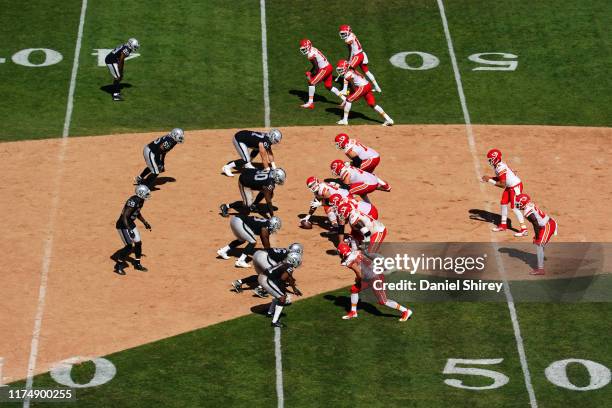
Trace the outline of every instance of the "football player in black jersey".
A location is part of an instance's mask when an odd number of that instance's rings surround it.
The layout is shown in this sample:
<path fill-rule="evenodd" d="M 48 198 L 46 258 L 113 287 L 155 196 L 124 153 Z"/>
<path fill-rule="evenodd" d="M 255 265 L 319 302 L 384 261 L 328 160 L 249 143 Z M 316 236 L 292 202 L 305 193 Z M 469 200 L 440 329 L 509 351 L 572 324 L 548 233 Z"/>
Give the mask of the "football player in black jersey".
<path fill-rule="evenodd" d="M 167 134 L 151 142 L 144 147 L 143 154 L 146 166 L 139 176 L 136 176 L 134 180 L 134 185 L 144 184 L 151 188 L 153 188 L 155 181 L 159 174 L 165 171 L 165 157 L 168 152 L 173 149 L 176 144 L 182 144 L 184 141 L 184 133 L 182 129 L 179 128 L 175 128 Z"/>
<path fill-rule="evenodd" d="M 229 162 L 222 167 L 222 173 L 229 177 L 233 177 L 232 169 L 253 168 L 251 160 L 259 154 L 262 159 L 264 169 L 275 168 L 274 158 L 272 150 L 272 145 L 279 143 L 282 138 L 282 133 L 277 129 L 273 128 L 268 132 L 259 132 L 247 130 L 242 130 L 236 133 L 233 138 L 233 144 L 240 157 L 240 159 Z"/>
<path fill-rule="evenodd" d="M 277 232 L 281 227 L 281 220 L 274 216 L 269 219 L 258 217 L 242 215 L 237 215 L 230 218 L 230 227 L 236 239 L 217 251 L 217 255 L 224 259 L 229 259 L 227 252 L 238 247 L 248 241 L 248 243 L 244 251 L 235 263 L 236 267 L 250 267 L 251 265 L 246 262 L 247 255 L 252 256 L 257 242 L 257 237 L 259 236 L 263 246 L 267 249 L 271 248 L 269 238 L 271 234 Z"/>
<path fill-rule="evenodd" d="M 291 304 L 291 296 L 287 291 L 287 287 L 291 287 L 291 292 L 297 296 L 302 296 L 301 291 L 297 288 L 293 273 L 302 263 L 302 255 L 297 252 L 290 252 L 283 261 L 275 265 L 265 268 L 257 268 L 259 284 L 274 298 L 268 311 L 268 316 L 272 317 L 271 327 L 281 327 L 285 326 L 280 322 L 280 316 L 284 307 Z M 260 261 L 254 258 L 254 263 Z"/>
<path fill-rule="evenodd" d="M 113 87 L 112 96 L 114 101 L 122 101 L 123 99 L 120 92 L 120 83 L 123 78 L 123 74 L 125 59 L 131 55 L 131 53 L 139 49 L 139 44 L 138 40 L 134 38 L 130 38 L 126 43 L 118 46 L 109 53 L 105 58 L 105 62 L 113 78 Z"/>
<path fill-rule="evenodd" d="M 233 289 L 236 293 L 241 293 L 243 289 L 243 285 L 245 285 L 249 288 L 253 288 L 256 295 L 263 298 L 267 297 L 268 293 L 257 283 L 257 275 L 260 269 L 263 270 L 284 261 L 289 253 L 296 252 L 302 255 L 303 253 L 303 248 L 302 244 L 296 242 L 291 244 L 286 248 L 272 248 L 256 251 L 253 257 L 253 262 L 257 274 L 233 281 L 231 285 Z"/>
<path fill-rule="evenodd" d="M 142 244 L 140 234 L 136 226 L 135 221 L 137 219 L 141 221 L 147 230 L 151 230 L 151 226 L 144 218 L 141 213 L 144 202 L 150 198 L 150 191 L 148 187 L 144 185 L 138 185 L 135 189 L 135 195 L 131 196 L 126 202 L 120 215 L 116 222 L 116 228 L 123 243 L 124 247 L 116 252 L 111 257 L 116 263 L 113 271 L 120 275 L 125 275 L 124 268 L 128 267 L 126 260 L 133 248 L 134 249 L 135 261 L 133 264 L 134 268 L 141 271 L 148 271 L 140 262 L 142 254 Z"/>
<path fill-rule="evenodd" d="M 267 211 L 270 216 L 274 216 L 273 205 L 272 200 L 274 192 L 275 186 L 284 184 L 286 178 L 286 174 L 283 169 L 279 168 L 268 171 L 253 169 L 244 169 L 239 178 L 239 189 L 242 199 L 242 207 L 240 203 L 234 204 L 224 204 L 220 205 L 220 211 L 222 216 L 227 217 L 229 214 L 229 208 L 240 209 L 246 214 L 256 210 L 260 201 L 265 198 L 267 205 Z M 253 191 L 257 191 L 258 193 L 255 199 L 253 199 Z"/>

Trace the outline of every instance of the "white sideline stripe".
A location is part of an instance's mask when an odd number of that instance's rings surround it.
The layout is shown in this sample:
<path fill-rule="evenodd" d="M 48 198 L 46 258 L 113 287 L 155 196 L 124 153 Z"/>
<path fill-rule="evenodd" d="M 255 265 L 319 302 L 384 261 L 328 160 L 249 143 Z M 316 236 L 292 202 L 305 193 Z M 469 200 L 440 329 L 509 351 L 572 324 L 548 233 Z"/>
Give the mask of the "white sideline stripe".
<path fill-rule="evenodd" d="M 261 31 L 262 53 L 263 87 L 264 111 L 264 124 L 265 128 L 270 128 L 270 111 L 269 88 L 268 66 L 267 47 L 267 39 L 266 16 L 265 0 L 260 0 Z M 275 327 L 274 330 L 275 356 L 276 385 L 277 401 L 277 406 L 280 408 L 284 407 L 283 373 L 282 368 L 281 331 L 281 328 Z"/>
<path fill-rule="evenodd" d="M 507 279 L 505 268 L 498 250 L 499 248 L 496 242 L 492 243 L 495 253 L 495 259 L 504 284 L 504 290 L 512 322 L 517 348 L 524 377 L 525 384 L 529 397 L 531 408 L 537 408 L 537 402 L 534 389 L 532 383 L 522 336 L 513 298 Z M 476 146 L 472 125 L 462 84 L 461 77 L 457 62 L 444 8 L 443 0 L 437 0 L 453 69 L 458 93 L 464 117 L 469 147 L 472 156 L 474 168 L 477 178 L 481 175 L 482 171 L 479 161 L 477 157 Z M 484 192 L 484 184 L 479 182 L 481 192 Z M 485 210 L 490 211 L 490 205 L 487 201 Z"/>
<path fill-rule="evenodd" d="M 283 375 L 282 370 L 282 362 L 281 339 L 281 328 L 275 326 L 274 331 L 275 354 L 276 362 L 276 382 L 277 402 L 277 406 L 280 408 L 284 407 Z"/>
<path fill-rule="evenodd" d="M 260 0 L 261 29 L 262 55 L 263 81 L 264 116 L 264 124 L 265 128 L 270 128 L 270 111 L 269 88 L 267 44 L 266 12 L 265 0 Z"/>
<path fill-rule="evenodd" d="M 87 4 L 87 0 L 83 0 L 82 5 L 75 51 L 75 55 L 72 69 L 64 128 L 58 154 L 58 169 L 54 183 L 53 197 L 51 203 L 49 221 L 45 239 L 43 253 L 40 277 L 40 284 L 29 357 L 26 380 L 26 389 L 31 390 L 32 388 L 38 354 L 39 343 L 45 304 L 47 286 L 53 248 L 53 235 L 58 209 L 60 198 L 60 185 L 64 171 L 64 164 L 73 105 L 73 101 L 77 71 Z M 30 407 L 30 398 L 25 398 L 23 404 L 24 408 Z"/>
<path fill-rule="evenodd" d="M 77 38 L 70 83 L 69 88 L 68 98 L 63 133 L 63 137 L 67 137 L 69 133 L 73 108 L 73 102 L 76 83 L 76 79 L 78 70 L 81 45 L 87 5 L 87 0 L 83 0 L 82 5 Z"/>

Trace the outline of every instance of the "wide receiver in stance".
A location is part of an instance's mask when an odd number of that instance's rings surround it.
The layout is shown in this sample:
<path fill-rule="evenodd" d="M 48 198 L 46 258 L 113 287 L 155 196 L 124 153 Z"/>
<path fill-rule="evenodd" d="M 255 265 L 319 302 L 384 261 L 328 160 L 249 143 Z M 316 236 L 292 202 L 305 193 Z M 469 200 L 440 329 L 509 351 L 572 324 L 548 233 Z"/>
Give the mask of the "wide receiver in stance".
<path fill-rule="evenodd" d="M 557 235 L 558 229 L 556 221 L 541 210 L 531 200 L 528 194 L 520 194 L 516 196 L 515 207 L 523 211 L 524 216 L 530 221 L 534 228 L 534 237 L 533 242 L 536 246 L 537 262 L 537 268 L 530 273 L 533 275 L 545 275 L 544 264 L 544 247 L 549 242 L 553 235 Z"/>
<path fill-rule="evenodd" d="M 335 144 L 338 149 L 342 150 L 351 161 L 352 165 L 366 172 L 373 173 L 375 169 L 380 163 L 380 156 L 378 152 L 371 148 L 364 145 L 356 139 L 350 139 L 348 135 L 344 133 L 340 133 L 335 138 Z"/>
<path fill-rule="evenodd" d="M 320 50 L 314 47 L 309 39 L 302 39 L 300 42 L 300 52 L 305 55 L 312 64 L 312 69 L 306 72 L 306 76 L 308 83 L 308 102 L 300 106 L 303 108 L 310 109 L 314 109 L 314 102 L 315 86 L 322 82 L 326 88 L 344 101 L 345 97 L 341 95 L 339 90 L 335 87 L 332 86 L 333 76 L 333 66 L 329 63 L 327 59 Z"/>
<path fill-rule="evenodd" d="M 521 180 L 515 173 L 506 163 L 502 161 L 502 154 L 500 150 L 496 149 L 491 149 L 487 154 L 487 161 L 495 169 L 495 177 L 486 176 L 482 176 L 481 181 L 489 183 L 504 189 L 502 195 L 500 203 L 501 205 L 501 220 L 500 224 L 491 230 L 495 232 L 502 232 L 507 230 L 508 205 L 510 204 L 520 224 L 520 231 L 514 234 L 515 237 L 527 236 L 528 232 L 525 224 L 523 215 L 514 205 L 515 197 L 523 192 L 523 185 Z"/>
<path fill-rule="evenodd" d="M 355 275 L 355 281 L 350 290 L 351 309 L 348 314 L 342 317 L 345 320 L 358 318 L 357 308 L 359 300 L 359 294 L 361 291 L 371 287 L 380 305 L 384 305 L 390 308 L 401 312 L 400 322 L 404 322 L 411 318 L 413 311 L 401 305 L 393 300 L 387 299 L 386 293 L 383 286 L 384 280 L 384 275 L 375 273 L 372 266 L 372 261 L 363 255 L 360 250 L 351 251 L 350 247 L 344 243 L 340 243 L 337 249 L 342 259 L 342 265 L 354 271 Z"/>
<path fill-rule="evenodd" d="M 349 50 L 349 66 L 353 69 L 359 67 L 362 71 L 374 85 L 375 91 L 378 92 L 382 92 L 373 74 L 369 71 L 368 64 L 368 59 L 366 53 L 364 52 L 360 42 L 357 37 L 352 31 L 351 27 L 348 25 L 341 25 L 339 29 L 339 36 L 346 44 Z M 346 88 L 344 88 L 342 92 L 346 93 Z"/>

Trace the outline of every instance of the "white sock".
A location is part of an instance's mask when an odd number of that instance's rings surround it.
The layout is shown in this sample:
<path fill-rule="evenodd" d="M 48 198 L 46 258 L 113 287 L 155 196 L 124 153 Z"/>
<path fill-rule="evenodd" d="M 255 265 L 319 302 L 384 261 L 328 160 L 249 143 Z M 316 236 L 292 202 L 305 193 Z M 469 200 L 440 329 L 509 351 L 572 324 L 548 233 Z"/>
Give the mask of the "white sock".
<path fill-rule="evenodd" d="M 243 255 L 242 253 L 239 259 L 239 261 L 245 261 L 247 256 L 247 255 L 243 253 Z"/>
<path fill-rule="evenodd" d="M 228 245 L 222 248 L 221 249 L 222 252 L 226 253 L 232 248 Z"/>
<path fill-rule="evenodd" d="M 544 267 L 544 247 L 540 245 L 537 245 L 536 248 L 537 260 L 537 264 L 538 268 L 543 269 Z"/>
<path fill-rule="evenodd" d="M 384 111 L 379 105 L 375 105 L 374 108 L 374 110 L 378 112 L 384 119 L 390 121 L 391 119 Z"/>
<path fill-rule="evenodd" d="M 374 76 L 371 71 L 368 71 L 366 74 L 366 75 L 374 85 L 376 89 L 377 88 L 380 89 Z"/>
<path fill-rule="evenodd" d="M 344 115 L 343 119 L 347 121 L 348 120 L 348 116 L 352 105 L 352 103 L 347 101 L 345 104 L 344 109 Z"/>
<path fill-rule="evenodd" d="M 501 205 L 501 224 L 507 224 L 508 206 L 509 205 Z"/>
<path fill-rule="evenodd" d="M 274 314 L 272 322 L 274 323 L 278 322 L 279 319 L 283 309 L 283 306 L 279 304 L 277 304 L 274 311 Z"/>
<path fill-rule="evenodd" d="M 396 301 L 392 300 L 387 300 L 384 305 L 392 309 L 398 310 L 401 312 L 403 312 L 407 310 L 405 307 L 397 303 Z"/>
<path fill-rule="evenodd" d="M 350 297 L 351 303 L 351 311 L 356 312 L 357 312 L 357 308 L 359 300 L 359 294 L 357 293 L 351 293 Z"/>
<path fill-rule="evenodd" d="M 308 87 L 308 91 L 309 97 L 308 103 L 313 103 L 314 96 L 315 92 L 315 86 L 312 86 L 312 85 Z"/>
<path fill-rule="evenodd" d="M 513 208 L 514 213 L 518 220 L 521 226 L 521 228 L 525 226 L 524 219 L 522 212 L 518 209 L 517 208 Z"/>

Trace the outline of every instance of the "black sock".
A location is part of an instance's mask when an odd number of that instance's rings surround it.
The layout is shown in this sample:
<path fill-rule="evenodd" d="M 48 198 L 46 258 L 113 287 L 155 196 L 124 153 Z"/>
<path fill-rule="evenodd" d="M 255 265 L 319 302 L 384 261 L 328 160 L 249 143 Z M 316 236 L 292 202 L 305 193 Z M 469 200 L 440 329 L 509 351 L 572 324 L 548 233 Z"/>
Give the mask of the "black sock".
<path fill-rule="evenodd" d="M 253 149 L 250 153 L 250 158 L 252 159 L 256 157 L 259 153 L 259 149 Z"/>
<path fill-rule="evenodd" d="M 136 262 L 140 262 L 140 260 L 142 253 L 142 242 L 136 242 L 135 245 L 135 251 L 134 251 Z"/>
<path fill-rule="evenodd" d="M 155 185 L 155 181 L 158 176 L 157 174 L 152 173 L 142 182 L 145 184 L 150 188 L 151 188 Z"/>
<path fill-rule="evenodd" d="M 242 283 L 247 286 L 253 288 L 257 286 L 258 286 L 258 275 L 251 275 L 251 276 L 241 279 Z"/>
<path fill-rule="evenodd" d="M 142 179 L 143 179 L 151 172 L 149 168 L 147 167 L 141 172 L 140 177 Z"/>
<path fill-rule="evenodd" d="M 230 247 L 231 248 L 235 248 L 243 244 L 246 241 L 236 239 L 228 244 Z"/>
<path fill-rule="evenodd" d="M 119 94 L 120 92 L 120 81 L 118 80 L 114 80 L 113 85 L 113 94 Z"/>
<path fill-rule="evenodd" d="M 250 255 L 248 256 L 253 255 L 255 246 L 257 244 L 253 243 L 249 243 L 246 247 L 243 254 Z"/>

